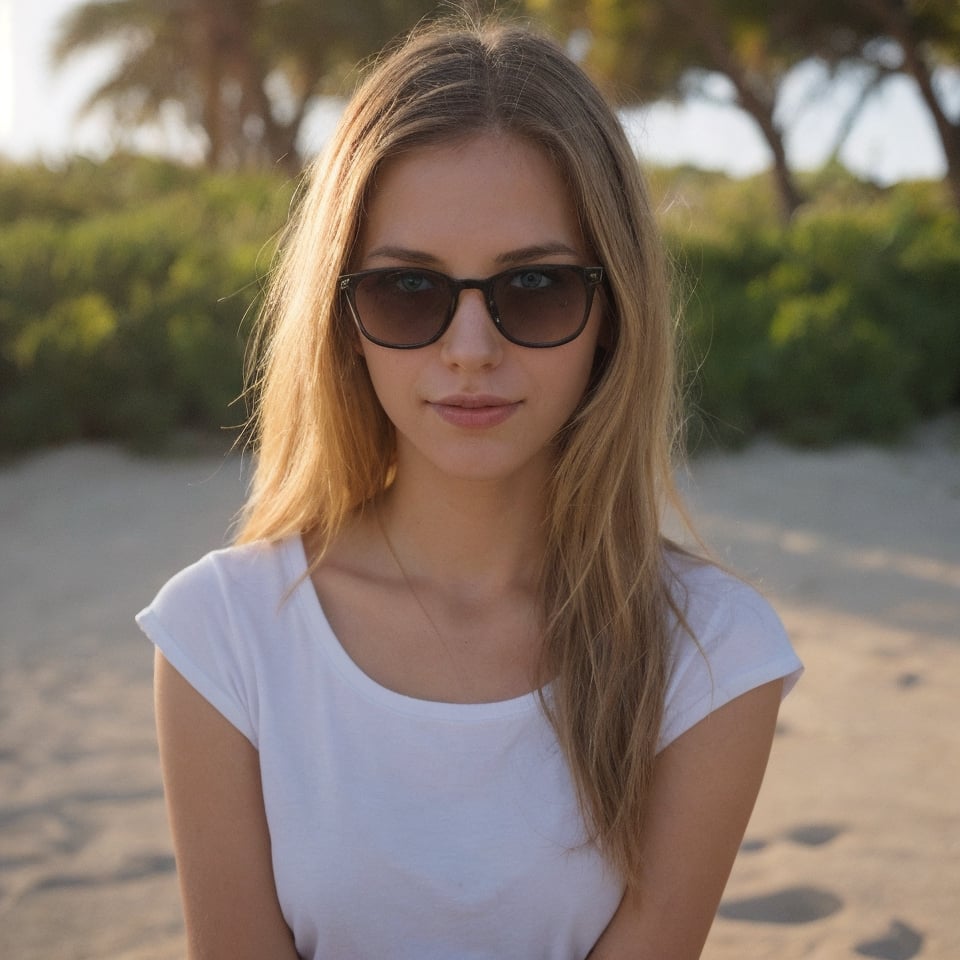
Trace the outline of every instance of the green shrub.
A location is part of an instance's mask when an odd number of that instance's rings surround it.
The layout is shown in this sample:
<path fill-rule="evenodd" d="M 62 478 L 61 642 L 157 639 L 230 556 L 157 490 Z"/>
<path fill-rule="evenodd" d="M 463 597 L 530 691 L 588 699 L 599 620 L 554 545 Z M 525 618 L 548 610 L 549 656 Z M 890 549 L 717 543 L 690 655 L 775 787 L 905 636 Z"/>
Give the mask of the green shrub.
<path fill-rule="evenodd" d="M 770 331 L 777 377 L 776 388 L 769 392 L 766 407 L 769 419 L 783 438 L 802 444 L 824 445 L 852 437 L 881 441 L 894 440 L 916 417 L 916 410 L 905 389 L 917 359 L 899 348 L 891 333 L 860 312 L 853 291 L 839 283 L 821 292 L 802 294 L 783 300 L 773 315 Z"/>
<path fill-rule="evenodd" d="M 114 438 L 144 450 L 156 448 L 181 429 L 215 431 L 243 422 L 242 371 L 247 337 L 278 232 L 288 213 L 293 184 L 270 176 L 213 174 L 137 157 L 116 157 L 101 165 L 77 159 L 58 170 L 0 165 L 0 452 L 83 438 Z M 737 445 L 764 431 L 797 443 L 820 444 L 855 438 L 891 440 L 919 416 L 932 416 L 960 402 L 960 224 L 940 184 L 904 184 L 886 191 L 859 182 L 835 167 L 805 180 L 804 188 L 815 200 L 802 208 L 787 229 L 778 223 L 768 177 L 740 181 L 687 169 L 654 172 L 653 183 L 660 219 L 675 265 L 691 406 L 690 442 Z"/>
<path fill-rule="evenodd" d="M 893 439 L 920 416 L 934 416 L 960 400 L 960 221 L 935 187 L 905 186 L 881 195 L 873 188 L 858 188 L 849 176 L 844 184 L 832 182 L 828 197 L 801 209 L 788 229 L 771 227 L 768 219 L 753 227 L 743 218 L 719 226 L 706 216 L 699 222 L 688 216 L 685 231 L 678 230 L 676 217 L 667 222 L 667 237 L 695 280 L 693 296 L 688 295 L 685 324 L 692 363 L 699 366 L 694 398 L 695 436 L 728 444 L 744 441 L 764 429 L 794 443 L 821 444 L 856 438 L 883 441 Z M 755 187 L 747 183 L 742 189 L 748 197 Z"/>
<path fill-rule="evenodd" d="M 684 356 L 691 410 L 687 441 L 694 447 L 704 444 L 735 446 L 746 442 L 761 425 L 762 400 L 769 388 L 773 374 L 772 355 L 767 336 L 768 319 L 763 301 L 752 294 L 753 279 L 771 267 L 777 254 L 761 234 L 743 235 L 738 244 L 707 240 L 689 256 L 682 272 L 685 295 L 683 306 Z"/>
<path fill-rule="evenodd" d="M 0 371 L 0 449 L 14 449 L 81 438 L 115 438 L 145 450 L 162 446 L 175 431 L 186 428 L 210 431 L 236 425 L 244 416 L 233 405 L 242 390 L 242 366 L 249 321 L 260 293 L 259 280 L 271 257 L 270 239 L 285 219 L 291 187 L 269 177 L 214 177 L 160 163 L 120 158 L 100 169 L 81 162 L 60 177 L 31 170 L 0 170 L 0 208 L 14 206 L 6 175 L 18 184 L 35 185 L 40 203 L 0 232 Z M 53 183 L 72 182 L 77 195 Z"/>

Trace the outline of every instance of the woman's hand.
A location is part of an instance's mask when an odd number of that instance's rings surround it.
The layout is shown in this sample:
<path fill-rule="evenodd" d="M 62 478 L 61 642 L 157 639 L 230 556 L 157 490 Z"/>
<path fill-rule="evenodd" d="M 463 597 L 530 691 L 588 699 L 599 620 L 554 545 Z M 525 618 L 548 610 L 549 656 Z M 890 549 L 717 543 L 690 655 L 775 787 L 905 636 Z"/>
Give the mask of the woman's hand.
<path fill-rule="evenodd" d="M 282 916 L 274 885 L 269 836 L 262 797 L 258 753 L 249 741 L 187 683 L 158 651 L 155 662 L 155 701 L 161 764 L 184 910 L 189 960 L 298 960 L 292 936 Z"/>
<path fill-rule="evenodd" d="M 781 696 L 782 681 L 774 681 L 743 695 L 715 711 L 668 746 L 658 757 L 646 826 L 642 888 L 627 891 L 616 913 L 589 955 L 589 960 L 697 960 L 700 956 L 760 788 L 772 742 Z"/>

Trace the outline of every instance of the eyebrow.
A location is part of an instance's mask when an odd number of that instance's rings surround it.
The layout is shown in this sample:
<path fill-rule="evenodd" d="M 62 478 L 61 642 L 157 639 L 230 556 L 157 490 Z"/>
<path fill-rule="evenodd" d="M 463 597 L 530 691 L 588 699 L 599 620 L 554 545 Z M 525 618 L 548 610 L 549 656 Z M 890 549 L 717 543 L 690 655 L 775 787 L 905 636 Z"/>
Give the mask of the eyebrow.
<path fill-rule="evenodd" d="M 495 263 L 502 265 L 535 261 L 554 255 L 580 256 L 579 252 L 563 242 L 546 242 L 499 253 L 494 259 Z M 427 252 L 393 245 L 385 245 L 375 248 L 367 254 L 366 259 L 394 259 L 412 263 L 434 266 L 440 262 L 439 258 Z"/>

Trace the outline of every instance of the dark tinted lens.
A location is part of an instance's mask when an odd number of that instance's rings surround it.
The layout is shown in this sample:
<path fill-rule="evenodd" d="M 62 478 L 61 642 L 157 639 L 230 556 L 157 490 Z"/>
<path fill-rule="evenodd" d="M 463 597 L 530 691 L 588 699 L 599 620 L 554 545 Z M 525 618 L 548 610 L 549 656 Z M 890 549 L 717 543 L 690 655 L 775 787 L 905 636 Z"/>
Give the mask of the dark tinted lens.
<path fill-rule="evenodd" d="M 508 336 L 518 341 L 533 345 L 548 344 L 568 338 L 577 331 L 585 319 L 587 302 L 587 290 L 580 270 L 572 267 L 552 266 L 521 268 L 502 275 L 497 281 L 494 292 L 502 327 Z"/>
<path fill-rule="evenodd" d="M 400 346 L 424 343 L 436 335 L 445 320 L 451 297 L 448 284 L 443 276 L 427 271 L 415 271 L 377 273 L 363 277 L 354 284 L 354 300 L 361 324 L 370 336 L 387 344 Z"/>

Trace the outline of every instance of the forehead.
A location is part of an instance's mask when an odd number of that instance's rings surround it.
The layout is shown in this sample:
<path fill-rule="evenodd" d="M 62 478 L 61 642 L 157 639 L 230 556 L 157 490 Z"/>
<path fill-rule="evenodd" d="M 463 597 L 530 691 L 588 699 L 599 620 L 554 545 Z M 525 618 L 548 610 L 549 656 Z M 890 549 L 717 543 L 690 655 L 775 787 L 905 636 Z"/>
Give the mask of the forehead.
<path fill-rule="evenodd" d="M 419 147 L 384 162 L 372 183 L 361 222 L 357 256 L 363 267 L 380 265 L 367 260 L 385 247 L 422 252 L 438 262 L 459 259 L 488 260 L 510 250 L 541 245 L 565 246 L 583 254 L 583 239 L 573 199 L 564 177 L 548 152 L 532 142 L 509 133 L 487 132 L 454 142 Z"/>

